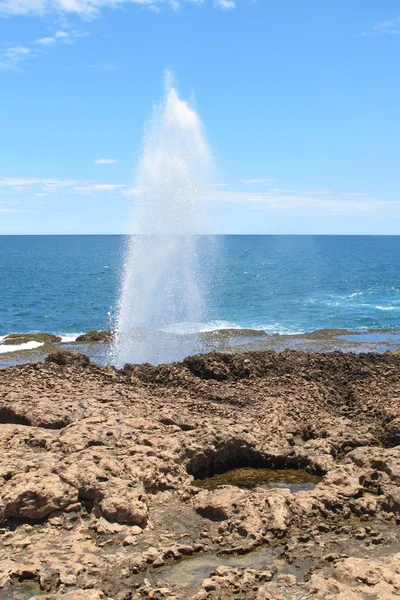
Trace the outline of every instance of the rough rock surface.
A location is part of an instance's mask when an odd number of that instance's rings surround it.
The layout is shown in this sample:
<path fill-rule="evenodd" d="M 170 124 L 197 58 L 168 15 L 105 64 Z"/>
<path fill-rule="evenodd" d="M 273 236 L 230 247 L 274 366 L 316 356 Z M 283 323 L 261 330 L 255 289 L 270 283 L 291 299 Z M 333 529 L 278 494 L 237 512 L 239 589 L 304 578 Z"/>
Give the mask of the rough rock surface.
<path fill-rule="evenodd" d="M 59 336 L 47 333 L 31 333 L 29 334 L 10 334 L 6 336 L 3 342 L 6 345 L 15 345 L 22 344 L 27 342 L 34 341 L 39 342 L 45 345 L 48 345 L 54 343 L 59 343 L 63 339 Z"/>
<path fill-rule="evenodd" d="M 0 372 L 0 598 L 46 598 L 50 600 L 128 600 L 146 598 L 177 600 L 223 600 L 234 597 L 246 600 L 335 600 L 394 599 L 400 596 L 400 513 L 400 355 L 347 355 L 336 352 L 327 355 L 288 351 L 280 354 L 271 352 L 199 355 L 173 365 L 126 365 L 124 369 L 102 368 L 73 353 L 51 355 L 46 363 L 17 366 Z M 322 477 L 317 487 L 293 493 L 288 489 L 260 487 L 250 490 L 228 485 L 209 491 L 193 486 L 194 479 L 244 466 L 307 470 Z"/>
<path fill-rule="evenodd" d="M 88 342 L 92 343 L 97 342 L 108 342 L 106 343 L 112 342 L 113 338 L 113 332 L 109 330 L 104 330 L 100 331 L 96 330 L 92 330 L 88 332 L 83 334 L 82 334 L 76 338 L 76 342 Z"/>

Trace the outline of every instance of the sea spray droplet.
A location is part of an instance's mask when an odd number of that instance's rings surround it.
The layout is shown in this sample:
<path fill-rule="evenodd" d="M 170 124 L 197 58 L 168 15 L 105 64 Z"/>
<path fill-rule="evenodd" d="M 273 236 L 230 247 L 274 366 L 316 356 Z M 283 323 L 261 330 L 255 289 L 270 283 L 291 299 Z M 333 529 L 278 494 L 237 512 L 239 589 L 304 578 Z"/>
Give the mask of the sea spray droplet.
<path fill-rule="evenodd" d="M 211 156 L 198 115 L 186 102 L 182 101 L 167 74 L 165 96 L 160 105 L 156 106 L 145 130 L 142 155 L 138 165 L 135 189 L 136 199 L 135 203 L 134 236 L 129 240 L 122 281 L 112 361 L 116 364 L 147 362 L 156 363 L 178 360 L 197 350 L 195 339 L 168 333 L 168 329 L 180 323 L 200 323 L 206 318 L 204 281 L 198 257 L 201 252 L 203 263 L 207 264 L 204 245 L 208 243 L 194 235 L 204 229 L 204 200 L 212 169 Z"/>

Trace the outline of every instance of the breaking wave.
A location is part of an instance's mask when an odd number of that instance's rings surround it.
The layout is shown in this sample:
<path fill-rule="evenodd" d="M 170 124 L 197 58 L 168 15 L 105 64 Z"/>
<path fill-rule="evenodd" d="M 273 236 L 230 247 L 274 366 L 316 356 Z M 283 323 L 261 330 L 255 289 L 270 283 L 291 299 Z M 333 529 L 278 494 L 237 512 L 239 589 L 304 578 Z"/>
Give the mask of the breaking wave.
<path fill-rule="evenodd" d="M 6 336 L 2 336 L 0 339 L 0 354 L 4 354 L 14 352 L 26 350 L 30 350 L 38 348 L 44 345 L 42 342 L 32 341 L 28 341 L 28 342 L 16 345 L 6 345 L 2 343 Z"/>

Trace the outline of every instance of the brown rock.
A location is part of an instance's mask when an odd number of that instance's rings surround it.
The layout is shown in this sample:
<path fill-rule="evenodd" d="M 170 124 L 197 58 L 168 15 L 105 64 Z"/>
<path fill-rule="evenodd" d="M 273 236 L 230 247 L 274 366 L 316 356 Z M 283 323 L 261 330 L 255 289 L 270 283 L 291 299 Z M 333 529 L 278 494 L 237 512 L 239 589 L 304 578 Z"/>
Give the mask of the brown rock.
<path fill-rule="evenodd" d="M 110 369 L 75 359 L 24 365 L 0 371 L 0 595 L 44 587 L 51 598 L 85 598 L 127 600 L 161 599 L 244 600 L 315 600 L 386 599 L 398 594 L 398 567 L 395 557 L 399 535 L 400 452 L 395 443 L 396 420 L 400 418 L 400 358 L 390 355 L 313 354 L 288 351 L 225 355 L 201 355 L 176 365 L 132 365 L 121 371 Z M 238 467 L 310 470 L 324 477 L 317 486 L 300 492 L 262 487 L 243 489 L 233 486 L 205 491 L 193 485 L 194 480 Z M 281 554 L 276 566 L 286 572 L 300 567 L 299 578 L 273 577 L 276 546 Z M 260 568 L 246 568 L 259 560 L 263 544 L 268 544 L 267 563 Z M 209 559 L 247 567 L 206 567 Z M 311 582 L 302 582 L 302 566 L 310 567 Z M 193 589 L 186 587 L 187 580 L 198 577 L 198 563 L 204 564 Z M 200 583 L 210 579 L 208 592 Z M 166 566 L 162 572 L 149 565 Z"/>
<path fill-rule="evenodd" d="M 78 493 L 76 489 L 63 482 L 58 476 L 53 473 L 38 470 L 38 471 L 17 474 L 3 485 L 1 491 L 1 512 L 2 520 L 13 518 L 39 520 L 45 518 L 55 511 L 65 509 L 76 502 L 78 498 Z"/>
<path fill-rule="evenodd" d="M 233 513 L 237 505 L 237 502 L 245 495 L 244 491 L 232 486 L 222 486 L 222 487 L 213 491 L 204 491 L 197 495 L 194 501 L 194 505 L 197 512 L 203 517 L 215 521 L 220 521 L 228 519 Z"/>
<path fill-rule="evenodd" d="M 127 489 L 114 495 L 108 496 L 100 502 L 99 507 L 102 514 L 106 519 L 120 523 L 126 523 L 145 526 L 148 518 L 148 500 L 146 494 L 140 490 L 135 490 Z"/>

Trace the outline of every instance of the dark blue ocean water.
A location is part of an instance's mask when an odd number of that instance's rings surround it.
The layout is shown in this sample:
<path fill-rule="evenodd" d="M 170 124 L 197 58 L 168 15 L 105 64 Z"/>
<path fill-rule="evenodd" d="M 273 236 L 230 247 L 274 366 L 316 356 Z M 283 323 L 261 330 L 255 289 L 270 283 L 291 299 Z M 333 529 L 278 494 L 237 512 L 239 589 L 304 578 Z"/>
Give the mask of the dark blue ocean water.
<path fill-rule="evenodd" d="M 352 330 L 387 329 L 400 330 L 400 237 L 340 236 L 220 236 L 216 242 L 214 261 L 199 255 L 208 274 L 208 321 L 201 325 L 203 329 L 238 327 L 263 329 L 268 332 L 287 333 L 306 332 L 327 328 L 344 328 Z M 0 236 L 0 333 L 45 331 L 64 335 L 110 327 L 116 305 L 124 248 L 124 236 Z"/>

